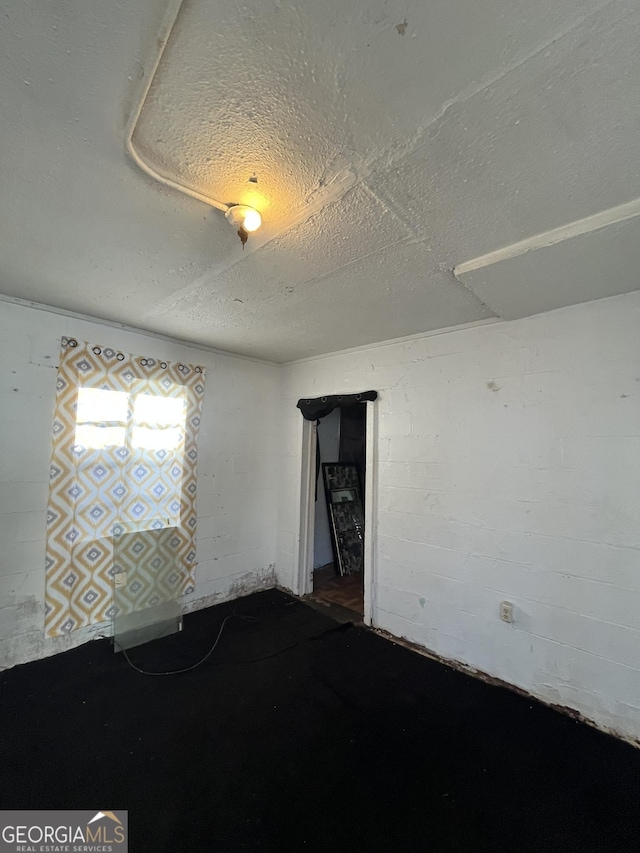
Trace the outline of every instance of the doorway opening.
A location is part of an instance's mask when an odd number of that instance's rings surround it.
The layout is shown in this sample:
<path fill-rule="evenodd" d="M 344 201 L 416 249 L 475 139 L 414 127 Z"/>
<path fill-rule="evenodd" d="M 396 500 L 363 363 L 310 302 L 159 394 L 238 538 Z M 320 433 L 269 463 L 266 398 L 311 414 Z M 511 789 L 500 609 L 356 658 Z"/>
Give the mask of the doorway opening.
<path fill-rule="evenodd" d="M 367 430 L 367 403 L 361 402 L 338 407 L 315 422 L 315 468 L 312 485 L 313 539 L 310 594 L 315 601 L 333 609 L 336 616 L 352 614 L 362 619 L 364 612 L 365 551 L 366 527 L 365 523 L 367 460 L 366 446 Z"/>
<path fill-rule="evenodd" d="M 328 552 L 319 541 L 317 550 L 315 536 L 317 503 L 323 501 L 326 509 L 326 489 L 327 475 L 323 473 L 322 459 L 329 463 L 337 461 L 325 457 L 336 452 L 338 465 L 356 465 L 363 515 L 361 581 L 364 595 L 358 601 L 358 611 L 349 610 L 336 604 L 349 619 L 360 614 L 366 626 L 374 625 L 376 565 L 375 521 L 377 512 L 377 391 L 372 391 L 299 400 L 297 406 L 302 411 L 301 454 L 300 532 L 297 571 L 294 580 L 294 591 L 301 596 L 308 596 L 316 606 L 324 606 L 313 599 L 315 566 L 318 570 L 332 566 L 331 580 L 336 579 L 335 586 L 341 586 L 344 572 L 336 571 L 336 554 L 333 548 Z M 353 494 L 340 494 L 341 488 L 351 489 L 353 481 L 340 483 L 334 480 L 329 485 L 339 493 L 333 496 L 345 504 L 345 511 Z M 363 404 L 362 408 L 352 409 L 345 415 L 333 415 L 337 420 L 322 427 L 322 421 L 336 409 L 346 410 L 357 404 Z M 319 461 L 316 454 L 319 423 L 321 431 Z M 331 563 L 326 563 L 320 556 L 329 552 Z M 322 577 L 319 573 L 315 578 L 317 587 L 322 583 Z M 323 443 L 322 431 L 327 433 Z M 330 523 L 330 510 L 326 518 Z"/>

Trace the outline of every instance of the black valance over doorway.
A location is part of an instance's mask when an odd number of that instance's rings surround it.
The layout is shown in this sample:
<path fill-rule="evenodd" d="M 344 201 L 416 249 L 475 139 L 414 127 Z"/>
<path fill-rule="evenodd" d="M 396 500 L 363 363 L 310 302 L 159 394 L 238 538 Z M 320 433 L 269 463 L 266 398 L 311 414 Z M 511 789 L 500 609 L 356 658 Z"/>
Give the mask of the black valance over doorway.
<path fill-rule="evenodd" d="M 335 408 L 351 406 L 366 401 L 373 401 L 377 399 L 377 391 L 372 390 L 355 394 L 333 395 L 310 399 L 300 399 L 297 404 L 303 415 L 306 420 L 315 421 L 324 417 L 331 413 Z"/>

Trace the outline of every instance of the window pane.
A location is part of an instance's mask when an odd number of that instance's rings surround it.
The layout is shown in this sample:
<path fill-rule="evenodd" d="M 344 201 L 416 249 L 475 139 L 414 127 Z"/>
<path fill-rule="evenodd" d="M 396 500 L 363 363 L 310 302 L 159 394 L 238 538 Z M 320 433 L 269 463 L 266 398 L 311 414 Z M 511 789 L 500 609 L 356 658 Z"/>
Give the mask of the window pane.
<path fill-rule="evenodd" d="M 183 437 L 183 433 L 182 429 L 178 427 L 174 427 L 162 429 L 134 426 L 132 432 L 132 447 L 157 450 L 163 449 L 170 450 L 177 448 L 180 444 Z"/>
<path fill-rule="evenodd" d="M 162 397 L 157 395 L 140 394 L 135 397 L 133 417 L 135 422 L 143 422 L 151 424 L 156 424 L 160 427 L 172 425 L 185 425 L 185 399 L 181 397 Z"/>
<path fill-rule="evenodd" d="M 76 416 L 77 423 L 95 422 L 109 422 L 118 421 L 127 422 L 128 394 L 124 392 L 111 391 L 93 388 L 79 388 Z"/>
<path fill-rule="evenodd" d="M 125 445 L 125 427 L 108 427 L 92 424 L 77 424 L 75 434 L 75 442 L 76 446 L 81 446 L 85 448 L 102 448 L 111 446 L 120 447 Z"/>

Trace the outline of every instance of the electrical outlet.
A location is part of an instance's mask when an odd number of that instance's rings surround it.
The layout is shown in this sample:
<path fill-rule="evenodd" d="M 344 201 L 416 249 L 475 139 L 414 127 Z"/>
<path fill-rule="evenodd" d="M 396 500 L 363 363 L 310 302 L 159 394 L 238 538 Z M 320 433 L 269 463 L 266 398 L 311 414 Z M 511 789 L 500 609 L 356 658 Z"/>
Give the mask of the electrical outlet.
<path fill-rule="evenodd" d="M 114 574 L 114 583 L 115 587 L 125 587 L 127 584 L 127 573 L 124 571 Z"/>
<path fill-rule="evenodd" d="M 505 622 L 510 623 L 514 622 L 513 611 L 513 603 L 506 601 L 502 601 L 500 604 L 500 619 Z"/>

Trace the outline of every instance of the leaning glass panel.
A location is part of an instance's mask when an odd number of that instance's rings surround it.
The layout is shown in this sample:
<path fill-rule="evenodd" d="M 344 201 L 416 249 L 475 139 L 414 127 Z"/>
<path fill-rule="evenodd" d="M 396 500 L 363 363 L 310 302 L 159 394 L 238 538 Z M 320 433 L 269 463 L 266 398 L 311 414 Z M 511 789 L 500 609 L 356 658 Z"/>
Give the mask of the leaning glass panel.
<path fill-rule="evenodd" d="M 179 599 L 183 590 L 182 552 L 184 548 L 184 538 L 176 526 L 160 526 L 149 529 L 139 529 L 132 523 L 119 522 L 114 524 L 112 533 L 114 562 L 113 571 L 113 638 L 115 651 L 127 649 L 176 632 L 182 629 L 182 609 Z"/>

